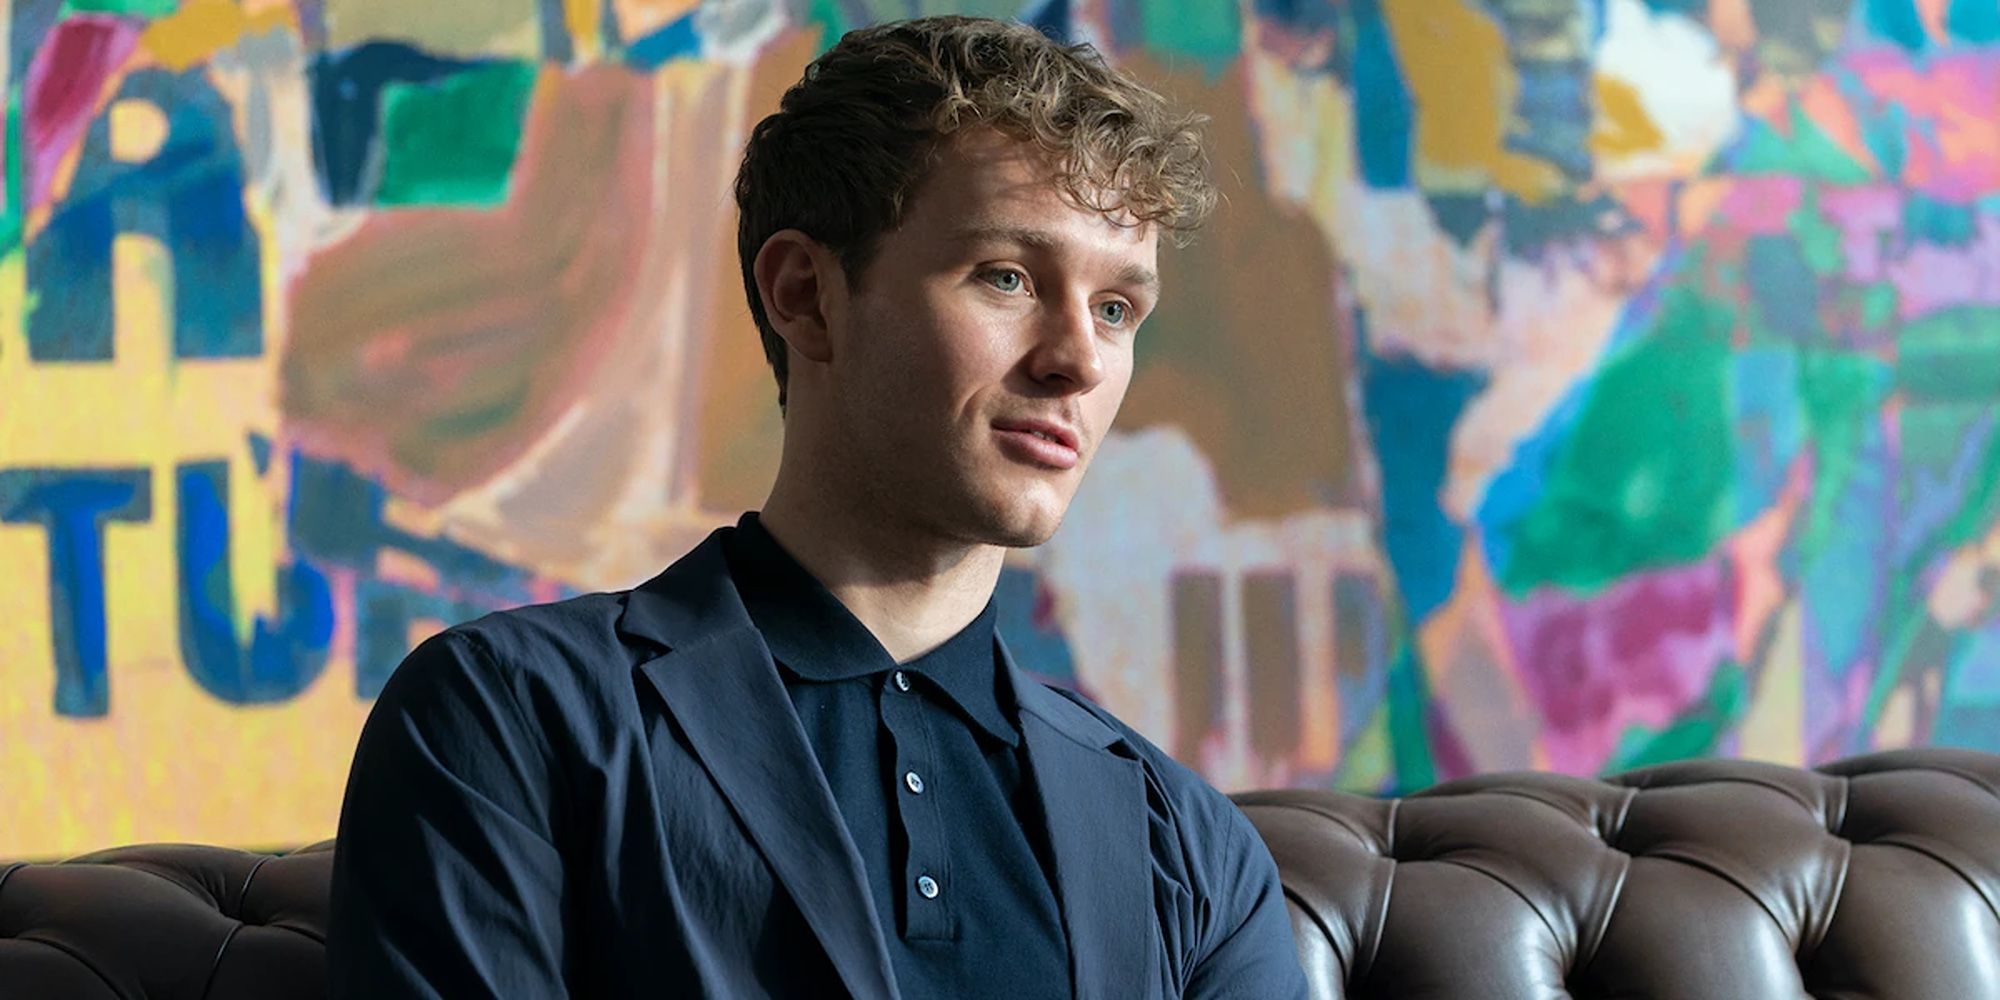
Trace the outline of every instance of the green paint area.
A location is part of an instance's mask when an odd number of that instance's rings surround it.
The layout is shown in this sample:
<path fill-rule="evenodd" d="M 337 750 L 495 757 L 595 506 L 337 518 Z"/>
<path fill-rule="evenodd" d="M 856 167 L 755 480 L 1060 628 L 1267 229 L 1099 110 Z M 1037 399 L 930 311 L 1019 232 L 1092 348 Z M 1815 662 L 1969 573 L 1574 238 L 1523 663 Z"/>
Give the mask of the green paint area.
<path fill-rule="evenodd" d="M 1606 764 L 1605 773 L 1612 773 L 1685 759 L 1710 756 L 1717 754 L 1722 738 L 1740 722 L 1750 703 L 1749 685 L 1744 670 L 1733 663 L 1723 663 L 1717 668 L 1701 701 L 1680 718 L 1658 730 L 1638 725 L 1628 726 Z"/>
<path fill-rule="evenodd" d="M 1914 402 L 1990 402 L 2000 397 L 2000 308 L 1967 306 L 1936 312 L 1906 323 L 1897 343 L 1896 384 Z"/>
<path fill-rule="evenodd" d="M 1819 277 L 1830 277 L 1844 270 L 1844 256 L 1841 231 L 1825 218 L 1818 205 L 1818 187 L 1808 185 L 1804 191 L 1801 204 L 1788 218 L 1788 227 L 1807 266 Z"/>
<path fill-rule="evenodd" d="M 1990 402 L 1945 404 L 1910 404 L 1897 409 L 1896 426 L 1899 462 L 1896 499 L 1900 510 L 1936 509 L 1942 500 L 1950 499 L 1950 512 L 1942 522 L 1932 521 L 1931 530 L 1912 544 L 1902 573 L 1919 574 L 1948 549 L 1982 536 L 1989 521 L 1980 516 L 1981 499 L 1988 494 L 1993 468 L 1967 469 L 1968 461 L 1978 462 L 1982 454 L 1967 450 L 1987 444 L 1992 436 L 1993 409 Z M 1984 457 L 1991 459 L 1990 446 Z"/>
<path fill-rule="evenodd" d="M 1547 583 L 1587 594 L 1635 571 L 1691 563 L 1703 557 L 1733 528 L 1735 440 L 1731 422 L 1729 330 L 1734 326 L 1734 310 L 1681 287 L 1667 291 L 1653 334 L 1627 345 L 1597 376 L 1571 433 L 1556 447 L 1540 497 L 1523 517 L 1504 528 L 1512 545 L 1500 576 L 1503 588 L 1515 596 Z"/>
<path fill-rule="evenodd" d="M 1241 15 L 1237 4 L 1208 0 L 1139 0 L 1145 46 L 1154 53 L 1191 58 L 1201 63 L 1211 78 L 1238 56 L 1241 45 Z"/>
<path fill-rule="evenodd" d="M 818 52 L 822 54 L 833 46 L 847 31 L 864 26 L 902 19 L 952 14 L 1000 19 L 1015 19 L 1021 16 L 1021 5 L 1003 0 L 919 0 L 914 5 L 904 0 L 862 0 L 858 3 L 835 0 L 811 0 L 806 6 L 804 22 L 820 28 Z"/>
<path fill-rule="evenodd" d="M 1762 121 L 1746 120 L 1744 140 L 1736 155 L 1735 171 L 1747 175 L 1786 175 L 1844 185 L 1860 184 L 1872 180 L 1872 172 L 1839 147 L 1795 103 L 1790 112 L 1791 127 L 1789 135 L 1783 135 Z"/>
<path fill-rule="evenodd" d="M 150 19 L 161 17 L 177 11 L 180 0 L 65 0 L 62 9 L 63 14 L 80 13 L 96 13 L 122 15 Z"/>
<path fill-rule="evenodd" d="M 478 66 L 435 82 L 391 85 L 384 89 L 381 137 L 385 161 L 374 201 L 383 206 L 487 206 L 504 203 L 538 69 L 528 63 L 497 63 Z"/>
<path fill-rule="evenodd" d="M 1396 787 L 1403 793 L 1413 792 L 1437 782 L 1436 770 L 1425 713 L 1433 697 L 1414 638 L 1405 638 L 1399 654 L 1390 665 L 1387 677 L 1386 700 L 1389 712 L 1391 747 Z"/>
<path fill-rule="evenodd" d="M 1862 470 L 1870 423 L 1875 421 L 1890 386 L 1891 374 L 1883 363 L 1872 357 L 1848 352 L 1802 351 L 1798 366 L 1798 396 L 1801 401 L 1814 457 L 1814 482 L 1803 526 L 1794 546 L 1807 560 L 1820 554 L 1830 533 L 1838 529 L 1835 512 L 1849 482 Z"/>
<path fill-rule="evenodd" d="M 1394 767 L 1389 709 L 1386 701 L 1370 715 L 1364 727 L 1349 742 L 1342 754 L 1332 785 L 1338 789 L 1365 794 L 1380 794 L 1391 791 L 1394 783 Z"/>

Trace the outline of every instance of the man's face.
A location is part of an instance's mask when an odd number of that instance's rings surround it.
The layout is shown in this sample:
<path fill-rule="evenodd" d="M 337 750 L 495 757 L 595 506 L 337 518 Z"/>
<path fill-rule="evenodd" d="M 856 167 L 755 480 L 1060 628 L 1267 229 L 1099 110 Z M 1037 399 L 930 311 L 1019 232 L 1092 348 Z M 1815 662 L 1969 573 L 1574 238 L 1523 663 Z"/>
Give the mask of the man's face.
<path fill-rule="evenodd" d="M 1050 182 L 1049 166 L 1031 147 L 981 129 L 955 138 L 907 204 L 903 224 L 885 236 L 852 295 L 829 311 L 834 360 L 827 373 L 835 442 L 859 488 L 877 510 L 964 542 L 1018 547 L 1038 545 L 1052 536 L 1129 388 L 1137 327 L 1157 302 L 1157 232 L 1152 225 L 1126 227 L 1067 202 Z M 1039 425 L 1060 442 L 1043 441 L 1027 429 Z"/>

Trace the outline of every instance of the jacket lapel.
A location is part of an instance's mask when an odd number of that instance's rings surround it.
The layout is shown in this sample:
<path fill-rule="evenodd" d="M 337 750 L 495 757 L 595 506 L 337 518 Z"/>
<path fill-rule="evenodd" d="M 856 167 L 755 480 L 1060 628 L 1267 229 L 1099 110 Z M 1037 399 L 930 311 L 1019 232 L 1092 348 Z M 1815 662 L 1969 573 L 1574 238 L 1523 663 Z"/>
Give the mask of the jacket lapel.
<path fill-rule="evenodd" d="M 718 531 L 656 578 L 631 592 L 618 628 L 669 648 L 638 667 L 660 694 L 698 756 L 809 923 L 851 994 L 861 998 L 898 997 L 891 965 L 857 851 L 839 815 L 830 787 L 809 745 L 767 649 L 751 622 L 728 574 Z"/>
<path fill-rule="evenodd" d="M 1015 692 L 1030 765 L 1048 828 L 1064 925 L 1070 945 L 1072 982 L 1077 1000 L 1128 1000 L 1157 997 L 1158 976 L 1154 967 L 1155 916 L 1151 888 L 1145 780 L 1139 761 L 1113 751 L 1124 746 L 1122 735 L 1078 705 L 1021 673 L 1003 640 L 996 645 Z"/>

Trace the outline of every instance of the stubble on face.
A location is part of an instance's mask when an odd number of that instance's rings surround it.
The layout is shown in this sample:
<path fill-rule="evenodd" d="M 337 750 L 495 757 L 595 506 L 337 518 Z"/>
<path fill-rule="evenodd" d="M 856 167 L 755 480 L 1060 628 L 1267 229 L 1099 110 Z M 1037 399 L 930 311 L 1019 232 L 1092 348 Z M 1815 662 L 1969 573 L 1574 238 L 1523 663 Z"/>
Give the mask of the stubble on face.
<path fill-rule="evenodd" d="M 901 226 L 881 238 L 880 248 L 843 309 L 837 341 L 843 356 L 832 375 L 830 452 L 854 485 L 852 502 L 870 515 L 949 542 L 1017 548 L 1042 544 L 1054 534 L 1130 383 L 1131 334 L 1078 335 L 1053 348 L 1065 321 L 1050 310 L 1067 309 L 1069 318 L 1092 315 L 1085 297 L 1111 293 L 1117 277 L 1154 268 L 1157 236 L 1075 206 L 1053 185 L 1049 163 L 1029 146 L 990 132 L 974 132 L 948 145 L 910 201 Z M 993 421 L 1021 416 L 1055 420 L 1076 429 L 1078 464 L 1064 471 L 1023 462 L 1000 449 Z M 1027 269 L 1037 295 L 1016 301 L 978 284 L 981 267 Z M 984 238 L 968 246 L 967 228 L 1039 234 L 1051 243 L 1030 247 Z M 1088 375 L 1081 365 L 1095 351 Z"/>

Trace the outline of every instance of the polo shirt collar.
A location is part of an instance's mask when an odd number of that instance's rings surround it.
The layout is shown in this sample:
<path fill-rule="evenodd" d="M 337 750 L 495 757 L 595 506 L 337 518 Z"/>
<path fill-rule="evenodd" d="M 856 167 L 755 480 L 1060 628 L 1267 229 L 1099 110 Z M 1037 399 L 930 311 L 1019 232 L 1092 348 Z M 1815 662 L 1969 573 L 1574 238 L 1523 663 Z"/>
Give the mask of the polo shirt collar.
<path fill-rule="evenodd" d="M 798 679 L 810 682 L 833 682 L 900 669 L 893 658 L 868 629 L 764 528 L 755 512 L 746 512 L 723 541 L 729 569 L 750 617 L 780 668 Z M 991 596 L 978 617 L 938 647 L 899 667 L 939 691 L 985 734 L 1010 746 L 1018 745 L 1021 735 L 1010 714 L 1015 702 L 1006 676 L 997 667 L 997 607 Z"/>

